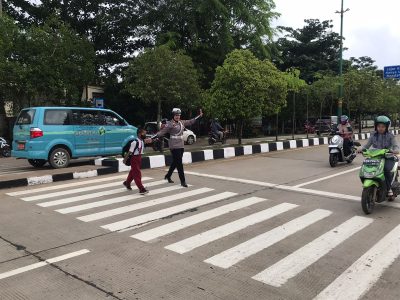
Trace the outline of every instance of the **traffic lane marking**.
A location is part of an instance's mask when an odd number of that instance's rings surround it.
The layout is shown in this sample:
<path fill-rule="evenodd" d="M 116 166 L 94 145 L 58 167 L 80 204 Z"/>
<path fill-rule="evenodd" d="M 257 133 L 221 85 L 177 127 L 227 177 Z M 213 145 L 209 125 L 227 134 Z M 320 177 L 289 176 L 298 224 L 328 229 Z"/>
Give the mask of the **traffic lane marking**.
<path fill-rule="evenodd" d="M 299 249 L 293 252 L 281 260 L 251 278 L 256 280 L 276 287 L 280 287 L 290 279 L 296 276 L 308 267 L 323 257 L 339 245 L 372 223 L 373 219 L 364 217 L 356 216 L 335 227 Z"/>
<path fill-rule="evenodd" d="M 85 254 L 91 252 L 87 249 L 83 249 L 78 251 L 66 254 L 56 257 L 42 261 L 12 270 L 2 273 L 0 273 L 0 280 L 7 278 L 39 268 L 48 265 L 65 260 Z"/>
<path fill-rule="evenodd" d="M 344 171 L 340 172 L 327 176 L 317 179 L 299 184 L 294 186 L 294 187 L 298 188 L 315 183 L 329 179 L 342 175 L 353 172 L 357 170 L 361 170 L 360 169 L 359 165 L 358 167 L 354 168 Z"/>
<path fill-rule="evenodd" d="M 23 190 L 14 192 L 7 193 L 7 195 L 12 196 L 18 196 L 36 193 L 44 192 L 48 192 L 48 191 L 60 189 L 73 187 L 74 188 L 78 186 L 87 185 L 89 184 L 103 182 L 117 180 L 126 178 L 126 174 L 122 175 L 98 178 L 85 180 L 85 181 L 78 180 L 71 183 L 61 184 L 48 186 L 40 188 L 30 189 L 32 188 L 24 188 Z"/>
<path fill-rule="evenodd" d="M 240 244 L 224 251 L 212 257 L 205 260 L 205 262 L 226 269 L 259 252 L 306 228 L 331 215 L 332 211 L 317 209 L 309 213 L 301 216 L 271 230 L 259 235 Z"/>
<path fill-rule="evenodd" d="M 353 300 L 359 299 L 368 292 L 381 277 L 385 270 L 390 267 L 399 256 L 400 254 L 400 225 L 398 225 L 355 262 L 318 295 L 314 300 L 334 299 Z"/>
<path fill-rule="evenodd" d="M 287 203 L 283 203 L 252 214 L 236 220 L 211 229 L 206 231 L 169 245 L 164 248 L 182 254 L 193 250 L 194 249 L 235 233 L 248 227 L 270 219 L 298 207 L 298 205 Z"/>
<path fill-rule="evenodd" d="M 209 178 L 228 181 L 254 185 L 260 186 L 268 188 L 301 193 L 338 199 L 343 200 L 350 201 L 354 201 L 361 202 L 361 196 L 356 196 L 344 194 L 323 191 L 311 189 L 301 188 L 292 186 L 275 184 L 271 183 L 252 180 L 231 177 L 216 175 L 208 174 L 204 174 L 196 172 L 189 171 L 185 171 L 186 174 L 196 176 Z M 400 209 L 400 203 L 392 203 L 386 202 L 384 203 L 380 203 L 380 205 L 398 209 Z"/>

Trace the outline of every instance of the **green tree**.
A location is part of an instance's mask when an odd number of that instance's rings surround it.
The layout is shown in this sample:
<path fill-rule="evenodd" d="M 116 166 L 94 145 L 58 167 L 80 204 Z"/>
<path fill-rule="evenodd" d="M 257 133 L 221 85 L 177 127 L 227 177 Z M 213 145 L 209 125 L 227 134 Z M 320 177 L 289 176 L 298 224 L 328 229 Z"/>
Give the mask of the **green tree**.
<path fill-rule="evenodd" d="M 142 1 L 132 0 L 122 0 L 118 1 L 108 0 L 98 0 L 86 1 L 74 0 L 64 1 L 44 0 L 40 1 L 18 0 L 3 0 L 6 12 L 16 20 L 26 29 L 36 24 L 43 24 L 50 18 L 55 15 L 63 22 L 80 35 L 92 43 L 96 53 L 96 72 L 99 77 L 108 76 L 113 72 L 120 75 L 123 64 L 128 62 L 136 51 L 151 45 L 150 38 L 147 34 L 143 32 L 144 24 L 142 17 L 144 7 L 140 6 Z"/>
<path fill-rule="evenodd" d="M 321 118 L 324 112 L 328 112 L 331 116 L 333 113 L 333 108 L 336 102 L 336 97 L 338 89 L 340 82 L 339 77 L 335 76 L 317 74 L 316 79 L 310 88 L 311 89 L 310 100 L 311 110 L 315 113 Z"/>
<path fill-rule="evenodd" d="M 378 77 L 374 71 L 366 70 L 360 70 L 352 69 L 344 75 L 345 100 L 345 104 L 349 113 L 353 113 L 356 117 L 359 125 L 361 124 L 363 116 L 374 113 L 382 108 L 384 104 L 383 99 L 383 84 L 382 79 Z M 359 130 L 361 133 L 361 126 L 359 126 Z"/>
<path fill-rule="evenodd" d="M 306 86 L 306 82 L 304 80 L 300 79 L 300 71 L 296 69 L 292 68 L 288 70 L 287 70 L 285 74 L 285 78 L 287 82 L 288 88 L 288 92 L 289 90 L 292 94 L 292 136 L 294 140 L 294 136 L 296 129 L 296 94 L 297 94 Z"/>
<path fill-rule="evenodd" d="M 182 49 L 191 56 L 196 66 L 200 67 L 205 76 L 204 86 L 209 86 L 213 78 L 216 67 L 222 64 L 227 54 L 233 50 L 243 48 L 249 49 L 260 58 L 270 57 L 273 32 L 271 22 L 278 14 L 274 12 L 275 5 L 273 0 L 243 0 L 239 1 L 223 0 L 185 0 L 146 1 L 140 1 L 146 26 L 148 30 L 148 36 L 152 36 L 158 45 L 167 45 L 173 49 Z"/>
<path fill-rule="evenodd" d="M 201 90 L 199 84 L 199 75 L 193 64 L 191 58 L 179 51 L 177 52 L 172 51 L 166 47 L 159 47 L 157 48 L 148 50 L 141 54 L 131 62 L 125 73 L 125 86 L 128 92 L 134 96 L 138 97 L 146 103 L 153 103 L 157 105 L 157 121 L 161 121 L 161 109 L 163 104 L 177 105 L 187 107 L 191 107 L 200 102 Z"/>
<path fill-rule="evenodd" d="M 293 67 L 300 70 L 302 79 L 306 80 L 306 82 L 314 82 L 316 73 L 338 73 L 339 59 L 340 37 L 338 34 L 332 31 L 332 21 L 321 21 L 317 19 L 307 19 L 304 27 L 299 29 L 295 29 L 288 27 L 279 27 L 283 32 L 287 34 L 283 37 L 277 40 L 277 48 L 281 53 L 281 57 L 277 64 L 281 70 L 286 70 Z"/>
<path fill-rule="evenodd" d="M 237 121 L 239 128 L 238 141 L 241 145 L 244 123 L 255 117 L 277 113 L 286 102 L 287 88 L 287 82 L 284 75 L 269 61 L 266 60 L 262 61 L 258 59 L 248 50 L 233 50 L 227 57 L 222 66 L 217 68 L 216 75 L 205 102 L 206 109 L 214 116 Z"/>
<path fill-rule="evenodd" d="M 0 84 L 2 97 L 14 103 L 14 109 L 18 110 L 25 105 L 42 104 L 51 101 L 59 104 L 61 100 L 75 100 L 80 98 L 83 84 L 91 82 L 94 75 L 94 50 L 86 40 L 81 38 L 72 30 L 56 18 L 49 20 L 41 26 L 34 26 L 24 29 L 17 26 L 13 20 L 4 16 L 0 21 L 0 41 L 5 41 L 0 43 Z"/>

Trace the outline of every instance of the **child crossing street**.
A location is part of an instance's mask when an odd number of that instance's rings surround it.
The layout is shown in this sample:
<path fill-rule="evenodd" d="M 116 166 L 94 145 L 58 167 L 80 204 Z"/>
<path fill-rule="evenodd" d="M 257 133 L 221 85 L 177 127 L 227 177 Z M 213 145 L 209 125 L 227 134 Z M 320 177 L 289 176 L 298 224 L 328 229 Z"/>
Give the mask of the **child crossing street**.
<path fill-rule="evenodd" d="M 132 142 L 129 150 L 126 154 L 124 158 L 124 164 L 128 164 L 129 159 L 131 168 L 127 178 L 123 183 L 123 184 L 128 190 L 132 190 L 131 184 L 133 180 L 140 191 L 138 192 L 143 195 L 147 194 L 149 191 L 143 186 L 142 182 L 141 167 L 142 155 L 144 152 L 146 133 L 146 129 L 138 129 L 138 135 L 137 133 L 138 138 L 133 141 Z"/>

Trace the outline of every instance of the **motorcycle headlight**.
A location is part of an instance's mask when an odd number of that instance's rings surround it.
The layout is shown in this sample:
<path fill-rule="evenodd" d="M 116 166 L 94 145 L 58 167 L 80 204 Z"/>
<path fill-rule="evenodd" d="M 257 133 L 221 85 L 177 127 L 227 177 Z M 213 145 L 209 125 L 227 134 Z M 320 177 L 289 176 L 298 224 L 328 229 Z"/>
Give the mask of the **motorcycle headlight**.
<path fill-rule="evenodd" d="M 331 143 L 331 144 L 335 144 L 339 142 L 339 137 L 338 136 L 334 136 L 333 138 L 332 136 Z"/>

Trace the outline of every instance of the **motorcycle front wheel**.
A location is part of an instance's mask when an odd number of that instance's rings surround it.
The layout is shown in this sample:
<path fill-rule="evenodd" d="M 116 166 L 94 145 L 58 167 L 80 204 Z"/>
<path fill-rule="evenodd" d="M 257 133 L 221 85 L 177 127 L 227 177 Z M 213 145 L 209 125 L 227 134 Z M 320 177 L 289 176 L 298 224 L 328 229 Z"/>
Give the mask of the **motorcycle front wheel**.
<path fill-rule="evenodd" d="M 330 154 L 329 158 L 329 162 L 331 167 L 336 167 L 336 166 L 338 162 L 338 155 L 336 154 Z"/>
<path fill-rule="evenodd" d="M 370 214 L 373 212 L 375 205 L 377 193 L 377 187 L 375 186 L 370 186 L 372 187 L 365 188 L 363 189 L 362 194 L 361 200 L 362 208 L 365 214 Z"/>
<path fill-rule="evenodd" d="M 210 138 L 208 141 L 209 145 L 213 145 L 214 144 L 214 140 Z"/>

